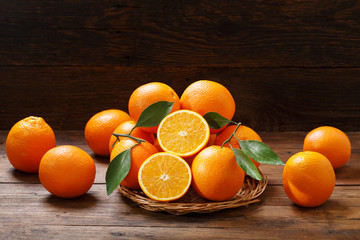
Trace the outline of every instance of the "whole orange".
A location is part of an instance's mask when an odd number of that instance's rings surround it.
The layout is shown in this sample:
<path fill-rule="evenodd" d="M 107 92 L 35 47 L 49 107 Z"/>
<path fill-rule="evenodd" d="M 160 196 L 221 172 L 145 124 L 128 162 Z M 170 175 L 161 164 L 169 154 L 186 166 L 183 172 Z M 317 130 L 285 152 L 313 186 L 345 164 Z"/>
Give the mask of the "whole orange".
<path fill-rule="evenodd" d="M 236 137 L 241 140 L 253 140 L 262 141 L 262 140 L 258 134 L 252 129 L 244 125 L 240 125 L 235 134 Z M 236 129 L 236 125 L 233 125 L 226 127 L 216 138 L 214 145 L 222 146 L 223 142 L 225 141 L 230 137 L 235 130 Z M 230 141 L 232 147 L 240 149 L 241 148 L 236 138 L 232 137 Z M 254 164 L 258 167 L 261 164 L 251 159 Z M 223 146 L 229 147 L 229 143 L 227 143 Z"/>
<path fill-rule="evenodd" d="M 309 132 L 306 136 L 304 142 L 303 151 L 313 151 L 318 152 L 324 155 L 331 163 L 334 169 L 341 167 L 346 164 L 349 160 L 351 155 L 351 145 L 350 141 L 348 137 L 345 133 L 338 129 L 333 127 L 327 126 L 323 126 L 315 129 Z"/>
<path fill-rule="evenodd" d="M 144 142 L 134 147 L 133 146 L 137 143 L 135 140 L 129 139 L 125 139 L 116 143 L 111 153 L 110 160 L 111 161 L 119 154 L 124 151 L 132 147 L 131 152 L 131 166 L 128 174 L 121 183 L 121 185 L 125 186 L 132 189 L 141 189 L 138 181 L 138 172 L 143 162 L 149 157 L 153 154 L 157 153 L 158 151 L 152 144 L 148 142 Z"/>
<path fill-rule="evenodd" d="M 306 207 L 313 207 L 321 205 L 329 199 L 335 187 L 335 172 L 329 160 L 323 155 L 319 153 L 310 151 L 300 152 L 290 157 L 286 163 L 283 172 L 283 187 L 287 195 L 291 201 L 298 205 Z"/>
<path fill-rule="evenodd" d="M 194 159 L 191 166 L 193 178 L 192 186 L 197 193 L 203 198 L 214 201 L 223 201 L 228 200 L 235 196 L 238 193 L 242 186 L 244 181 L 245 173 L 237 163 L 233 151 L 227 147 L 213 146 L 215 145 L 203 149 Z"/>
<path fill-rule="evenodd" d="M 40 160 L 45 153 L 52 148 L 56 146 L 56 142 L 55 135 L 53 131 L 49 125 L 45 122 L 43 118 L 39 117 L 30 116 L 17 122 L 11 129 L 7 137 L 6 142 L 6 150 L 7 156 L 11 164 L 17 169 L 24 172 L 31 173 L 37 173 L 39 169 Z"/>
<path fill-rule="evenodd" d="M 72 198 L 80 196 L 86 193 L 91 187 L 94 181 L 96 172 L 95 164 L 91 156 L 81 149 L 77 147 L 68 145 L 62 145 L 54 148 L 48 151 L 41 160 L 39 170 L 39 178 L 42 185 L 51 193 L 56 196 L 64 198 Z"/>
<path fill-rule="evenodd" d="M 153 144 L 155 139 L 153 134 L 148 132 L 143 131 L 142 129 L 137 127 L 132 131 L 131 136 L 145 140 Z M 122 123 L 115 129 L 113 133 L 124 134 L 129 134 L 130 132 L 136 124 L 136 122 L 132 120 L 130 120 Z M 111 152 L 114 144 L 116 140 L 116 137 L 113 135 L 112 134 L 109 143 L 109 150 L 111 154 Z M 123 137 L 119 137 L 120 141 L 122 139 L 127 139 L 129 138 Z"/>
<path fill-rule="evenodd" d="M 88 145 L 92 150 L 95 153 L 101 156 L 107 157 L 110 156 L 109 146 L 109 142 L 112 135 L 117 126 L 126 121 L 131 120 L 130 116 L 125 112 L 121 110 L 113 109 L 105 110 L 100 112 L 96 114 L 92 117 L 90 119 L 87 123 L 85 127 L 85 139 Z"/>
<path fill-rule="evenodd" d="M 179 98 L 175 91 L 171 87 L 166 84 L 158 82 L 152 82 L 143 85 L 139 87 L 131 94 L 128 105 L 129 115 L 137 122 L 141 114 L 148 106 L 159 101 L 165 101 L 174 102 L 171 113 L 180 109 L 180 103 Z M 146 127 L 142 128 L 142 129 L 148 132 L 155 133 L 157 132 L 157 127 Z"/>
<path fill-rule="evenodd" d="M 216 112 L 226 118 L 230 120 L 233 118 L 235 111 L 235 101 L 233 97 L 227 88 L 219 83 L 207 80 L 201 80 L 193 83 L 188 86 L 183 93 L 180 99 L 181 109 L 185 109 L 194 111 L 198 113 L 202 116 L 209 112 Z M 211 133 L 218 133 L 224 129 L 224 127 L 220 129 L 211 129 Z"/>

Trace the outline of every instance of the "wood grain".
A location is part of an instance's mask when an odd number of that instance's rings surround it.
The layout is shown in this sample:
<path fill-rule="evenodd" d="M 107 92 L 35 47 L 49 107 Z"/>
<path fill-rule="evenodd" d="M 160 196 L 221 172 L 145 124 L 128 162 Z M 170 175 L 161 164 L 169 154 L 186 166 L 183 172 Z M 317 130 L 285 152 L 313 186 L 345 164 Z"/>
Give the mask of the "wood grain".
<path fill-rule="evenodd" d="M 104 179 L 108 159 L 95 156 L 87 146 L 84 140 L 82 131 L 56 131 L 57 145 L 68 144 L 78 146 L 91 154 L 95 161 L 97 169 L 97 176 L 94 184 L 88 193 L 78 198 L 72 199 L 62 199 L 53 196 L 44 189 L 38 179 L 36 174 L 26 174 L 13 169 L 6 156 L 4 141 L 0 145 L 0 227 L 1 239 L 46 239 L 50 236 L 54 239 L 111 239 L 115 238 L 130 239 L 168 239 L 170 235 L 172 239 L 200 239 L 217 239 L 221 238 L 234 239 L 265 239 L 291 238 L 302 239 L 315 238 L 324 239 L 356 239 L 359 233 L 360 225 L 360 180 L 358 175 L 360 158 L 360 136 L 358 132 L 348 133 L 353 145 L 352 156 L 348 164 L 336 172 L 337 179 L 334 191 L 330 199 L 320 207 L 314 208 L 304 208 L 294 205 L 287 197 L 282 187 L 281 179 L 282 167 L 261 165 L 260 168 L 269 179 L 268 187 L 260 198 L 261 202 L 242 208 L 230 209 L 208 214 L 189 214 L 182 216 L 176 216 L 161 212 L 157 213 L 146 211 L 116 191 L 111 195 L 107 197 Z M 260 134 L 264 141 L 278 153 L 281 159 L 285 162 L 289 156 L 301 150 L 301 145 L 306 132 L 286 132 L 280 133 L 264 132 Z M 0 139 L 5 139 L 7 132 L 0 130 Z"/>
<path fill-rule="evenodd" d="M 63 5 L 56 1 L 38 1 L 31 3 L 22 0 L 10 1 L 1 1 L 0 22 L 1 36 L 0 65 L 51 65 L 100 66 L 109 65 L 142 67 L 147 66 L 245 67 L 359 67 L 360 57 L 360 26 L 359 5 L 358 1 L 273 1 L 269 4 L 262 1 L 228 1 L 224 2 L 212 1 L 181 2 L 175 1 L 104 1 L 89 2 L 85 1 L 67 1 Z"/>
<path fill-rule="evenodd" d="M 31 115 L 41 116 L 55 129 L 72 129 L 83 130 L 88 119 L 97 112 L 107 109 L 116 108 L 127 111 L 128 100 L 133 90 L 142 84 L 153 81 L 160 81 L 169 84 L 180 96 L 186 87 L 191 83 L 200 79 L 210 79 L 221 83 L 230 90 L 236 101 L 236 111 L 234 119 L 258 131 L 309 131 L 317 126 L 326 125 L 331 125 L 346 131 L 360 131 L 360 100 L 358 96 L 360 92 L 360 69 L 334 69 L 264 68 L 192 68 L 165 67 L 157 68 L 109 67 L 54 67 L 0 66 L 1 77 L 0 86 L 1 91 L 0 112 L 0 129 L 8 130 L 19 120 Z"/>

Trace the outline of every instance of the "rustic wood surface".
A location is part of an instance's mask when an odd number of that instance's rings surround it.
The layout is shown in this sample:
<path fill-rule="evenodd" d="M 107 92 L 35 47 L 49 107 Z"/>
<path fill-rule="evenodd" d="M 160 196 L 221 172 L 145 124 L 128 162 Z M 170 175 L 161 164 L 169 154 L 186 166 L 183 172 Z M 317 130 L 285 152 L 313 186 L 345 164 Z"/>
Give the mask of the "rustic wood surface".
<path fill-rule="evenodd" d="M 87 120 L 95 113 L 105 109 L 116 108 L 127 110 L 127 101 L 132 91 L 141 84 L 152 81 L 160 81 L 170 84 L 180 96 L 187 85 L 199 79 L 210 79 L 224 84 L 234 95 L 237 105 L 235 119 L 263 131 L 307 131 L 317 125 L 333 125 L 345 131 L 360 131 L 360 72 L 360 0 L 346 1 L 300 1 L 278 0 L 269 2 L 257 0 L 231 1 L 204 0 L 198 1 L 125 1 L 103 0 L 96 1 L 72 0 L 61 2 L 54 0 L 38 1 L 16 0 L 10 1 L 0 0 L 0 129 L 7 130 L 17 121 L 29 115 L 38 115 L 44 117 L 54 129 L 67 130 L 82 130 Z"/>
<path fill-rule="evenodd" d="M 352 155 L 348 164 L 336 171 L 336 186 L 330 199 L 320 207 L 312 208 L 305 208 L 294 205 L 287 197 L 282 187 L 282 166 L 271 166 L 261 165 L 261 170 L 269 179 L 269 183 L 259 202 L 251 206 L 225 210 L 209 214 L 189 214 L 181 216 L 176 216 L 161 212 L 151 212 L 144 210 L 129 200 L 123 197 L 116 191 L 110 196 L 106 195 L 104 177 L 108 160 L 94 155 L 85 143 L 82 131 L 56 131 L 57 145 L 70 144 L 75 145 L 85 150 L 93 157 L 97 167 L 96 181 L 88 193 L 81 197 L 73 199 L 62 199 L 53 196 L 44 189 L 40 183 L 36 174 L 26 174 L 16 170 L 10 165 L 5 152 L 5 141 L 8 131 L 0 131 L 0 239 L 156 239 L 279 239 L 358 239 L 360 232 L 360 146 L 360 132 L 348 132 L 349 137 L 352 143 Z M 264 132 L 260 134 L 266 144 L 272 147 L 284 162 L 293 154 L 301 150 L 305 132 Z"/>

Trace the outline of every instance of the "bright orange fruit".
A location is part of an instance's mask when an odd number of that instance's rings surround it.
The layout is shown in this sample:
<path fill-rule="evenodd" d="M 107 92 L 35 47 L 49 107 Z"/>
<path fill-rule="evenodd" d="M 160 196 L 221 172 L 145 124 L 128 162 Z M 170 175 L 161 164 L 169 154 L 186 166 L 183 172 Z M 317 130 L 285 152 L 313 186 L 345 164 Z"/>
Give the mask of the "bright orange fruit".
<path fill-rule="evenodd" d="M 193 83 L 186 88 L 182 95 L 180 99 L 181 109 L 185 109 L 194 111 L 198 113 L 202 116 L 209 112 L 216 112 L 226 118 L 230 120 L 233 118 L 236 109 L 235 105 L 235 101 L 233 97 L 227 88 L 219 83 L 207 80 L 201 80 Z M 211 133 L 218 133 L 224 129 L 224 127 L 220 129 L 211 129 Z"/>
<path fill-rule="evenodd" d="M 234 197 L 239 191 L 242 188 L 245 176 L 245 173 L 237 163 L 233 152 L 230 148 L 217 146 L 213 145 L 202 150 L 194 159 L 191 166 L 193 179 L 192 186 L 197 193 L 204 198 L 213 201 L 225 201 Z"/>
<path fill-rule="evenodd" d="M 156 148 L 152 144 L 148 142 L 144 142 L 134 147 L 133 146 L 137 143 L 135 140 L 129 139 L 124 139 L 116 143 L 111 153 L 110 160 L 111 161 L 119 154 L 124 151 L 132 147 L 131 152 L 131 164 L 130 169 L 128 174 L 125 178 L 121 183 L 121 185 L 125 186 L 132 189 L 141 189 L 138 180 L 138 172 L 141 165 L 147 158 L 154 154 L 158 152 Z"/>
<path fill-rule="evenodd" d="M 77 147 L 68 145 L 64 145 L 50 149 L 41 159 L 39 170 L 39 178 L 42 185 L 51 193 L 56 196 L 64 198 L 72 198 L 80 196 L 86 193 L 91 187 L 94 181 L 96 172 L 95 164 L 91 156 L 81 149 Z"/>
<path fill-rule="evenodd" d="M 191 184 L 191 170 L 188 164 L 181 158 L 171 153 L 162 152 L 150 156 L 142 165 L 139 171 L 138 178 L 141 188 L 148 197 L 155 200 L 164 202 L 177 200 L 186 194 Z"/>
<path fill-rule="evenodd" d="M 39 117 L 30 116 L 17 122 L 11 129 L 7 137 L 6 142 L 6 150 L 7 156 L 11 164 L 17 169 L 24 172 L 31 173 L 37 173 L 39 169 L 39 165 L 42 157 L 47 151 L 56 146 L 56 142 L 55 135 L 53 131 L 49 125 L 45 122 L 43 118 Z"/>
<path fill-rule="evenodd" d="M 236 137 L 241 140 L 253 140 L 262 141 L 262 140 L 258 134 L 252 129 L 244 125 L 240 125 L 235 134 Z M 232 134 L 235 130 L 236 129 L 236 125 L 233 125 L 226 127 L 216 138 L 214 145 L 216 145 L 221 146 Z M 232 147 L 240 149 L 241 148 L 236 138 L 234 136 L 230 141 Z M 254 164 L 258 167 L 261 164 L 251 159 Z M 228 142 L 223 146 L 230 147 Z"/>
<path fill-rule="evenodd" d="M 320 205 L 327 201 L 333 192 L 335 185 L 335 172 L 329 160 L 323 155 L 319 153 L 310 151 L 306 151 L 304 152 L 300 152 L 290 157 L 287 161 L 283 170 L 283 187 L 290 200 L 296 204 L 305 207 L 315 207 Z"/>
<path fill-rule="evenodd" d="M 178 96 L 172 88 L 166 84 L 158 82 L 152 82 L 143 85 L 139 87 L 131 94 L 128 105 L 129 115 L 137 122 L 142 112 L 150 105 L 159 101 L 163 101 L 174 102 L 171 113 L 180 109 L 180 101 Z M 143 127 L 142 129 L 147 132 L 156 133 L 157 131 L 157 126 L 155 127 Z"/>
<path fill-rule="evenodd" d="M 191 157 L 197 153 L 206 146 L 209 140 L 210 132 L 209 126 L 206 121 L 202 116 L 195 112 L 187 110 L 179 110 L 168 115 L 162 120 L 159 126 L 158 130 L 157 137 L 159 144 L 164 151 L 172 153 L 181 157 Z"/>
<path fill-rule="evenodd" d="M 333 127 L 327 126 L 323 126 L 315 129 L 309 132 L 306 136 L 304 142 L 303 151 L 313 151 L 318 152 L 324 155 L 331 163 L 334 169 L 341 167 L 346 164 L 349 160 L 351 155 L 351 145 L 350 141 L 348 137 L 345 133 L 338 129 Z"/>
<path fill-rule="evenodd" d="M 130 116 L 125 112 L 121 110 L 113 109 L 105 110 L 100 112 L 96 114 L 92 117 L 90 119 L 87 123 L 85 127 L 85 139 L 88 145 L 92 150 L 95 153 L 101 156 L 107 157 L 110 156 L 109 146 L 109 142 L 112 135 L 117 126 L 126 121 L 131 120 Z"/>
<path fill-rule="evenodd" d="M 143 131 L 142 129 L 137 127 L 132 131 L 131 136 L 142 139 L 149 142 L 153 144 L 154 142 L 154 135 L 151 133 Z M 132 120 L 130 120 L 122 123 L 115 129 L 113 133 L 124 134 L 129 134 L 130 132 L 136 124 L 136 122 Z M 111 152 L 114 144 L 116 140 L 116 136 L 112 135 L 109 142 L 109 150 L 111 154 Z M 129 138 L 123 137 L 119 137 L 120 141 L 122 139 L 127 139 Z"/>

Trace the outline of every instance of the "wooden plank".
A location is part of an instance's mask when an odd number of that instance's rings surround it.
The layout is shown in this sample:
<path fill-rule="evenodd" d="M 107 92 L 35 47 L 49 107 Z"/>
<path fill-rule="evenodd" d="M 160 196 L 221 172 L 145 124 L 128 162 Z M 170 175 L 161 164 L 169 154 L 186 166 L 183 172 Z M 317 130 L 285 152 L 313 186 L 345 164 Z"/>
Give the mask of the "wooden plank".
<path fill-rule="evenodd" d="M 108 65 L 131 66 L 159 66 L 240 67 L 359 67 L 360 57 L 359 4 L 355 1 L 347 3 L 340 1 L 308 1 L 304 2 L 280 1 L 265 3 L 259 0 L 255 1 L 236 2 L 200 1 L 179 4 L 175 1 L 157 1 L 150 4 L 145 1 L 101 1 L 94 4 L 87 1 L 68 1 L 63 4 L 53 1 L 39 1 L 32 3 L 18 0 L 9 2 L 2 1 L 0 25 L 2 39 L 0 53 L 2 57 L 0 61 L 0 65 L 72 65 L 99 66 Z"/>
<path fill-rule="evenodd" d="M 20 229 L 14 226 L 7 227 L 0 230 L 0 234 L 6 239 L 49 239 L 49 235 L 53 239 L 132 239 L 180 239 L 239 239 L 239 237 L 242 239 L 285 239 L 290 236 L 297 239 L 356 239 L 360 231 L 356 229 L 346 230 L 348 229 L 330 229 L 324 224 L 316 224 L 312 230 L 294 229 L 282 229 L 278 227 L 273 230 L 260 230 L 256 232 L 251 229 L 233 228 L 229 229 L 217 228 L 192 228 L 192 229 L 177 227 L 155 227 L 133 227 L 99 226 L 53 226 L 49 225 L 37 226 L 25 226 Z"/>
<path fill-rule="evenodd" d="M 133 202 L 120 196 L 119 191 L 107 197 L 103 184 L 95 184 L 87 195 L 74 199 L 62 199 L 51 196 L 40 184 L 1 184 L 1 197 L 0 226 L 40 226 L 44 225 L 91 226 L 141 227 L 188 228 L 226 228 L 253 231 L 275 231 L 282 229 L 290 231 L 295 230 L 299 231 L 308 229 L 312 231 L 326 232 L 347 231 L 351 234 L 354 231 L 358 231 L 360 226 L 360 205 L 358 198 L 360 191 L 360 186 L 337 186 L 331 198 L 322 206 L 315 208 L 304 208 L 294 205 L 286 196 L 281 186 L 269 186 L 261 197 L 262 202 L 245 207 L 225 210 L 216 213 L 204 214 L 192 214 L 177 216 L 165 213 L 150 212 L 137 207 Z"/>
<path fill-rule="evenodd" d="M 351 69 L 323 69 L 273 68 L 263 69 L 249 68 L 245 69 L 233 68 L 177 68 L 167 67 L 161 68 L 103 67 L 2 67 L 0 69 L 2 74 L 0 84 L 1 93 L 0 110 L 0 129 L 7 130 L 17 121 L 30 115 L 41 115 L 55 129 L 70 129 L 83 130 L 88 119 L 96 113 L 104 109 L 117 108 L 127 111 L 128 99 L 133 91 L 142 84 L 153 81 L 159 81 L 169 84 L 180 96 L 186 87 L 191 83 L 200 79 L 210 79 L 221 83 L 230 90 L 236 101 L 236 112 L 234 119 L 258 131 L 309 131 L 317 126 L 326 125 L 331 125 L 346 131 L 360 131 L 360 99 L 357 95 L 360 91 L 359 68 Z"/>

